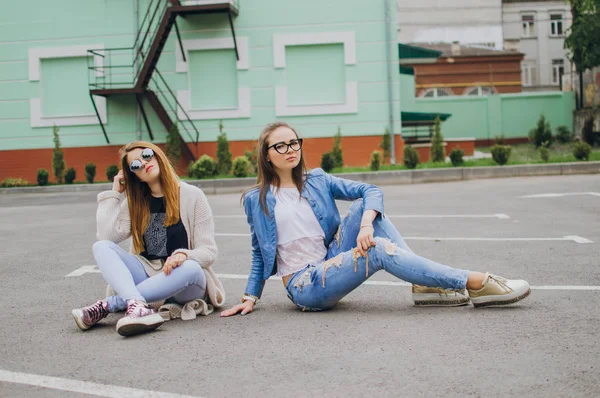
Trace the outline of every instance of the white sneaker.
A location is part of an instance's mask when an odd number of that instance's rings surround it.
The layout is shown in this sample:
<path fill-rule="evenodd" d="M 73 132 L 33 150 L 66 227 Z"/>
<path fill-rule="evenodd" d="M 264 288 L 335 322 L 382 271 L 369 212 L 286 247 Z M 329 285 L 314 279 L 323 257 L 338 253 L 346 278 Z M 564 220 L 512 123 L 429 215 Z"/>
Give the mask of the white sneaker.
<path fill-rule="evenodd" d="M 494 275 L 487 273 L 483 283 L 483 287 L 478 290 L 474 290 L 468 289 L 471 301 L 475 307 L 503 306 L 515 303 L 525 298 L 530 295 L 531 290 L 527 281 L 521 280 L 510 280 Z"/>
<path fill-rule="evenodd" d="M 144 302 L 142 301 L 132 301 L 128 303 L 126 315 L 118 321 L 116 328 L 118 333 L 123 336 L 129 336 L 152 331 L 161 326 L 164 322 L 163 317 L 157 313 Z"/>
<path fill-rule="evenodd" d="M 470 300 L 468 295 L 465 289 L 453 290 L 455 289 L 444 289 L 440 287 L 429 287 L 417 285 L 412 285 L 412 296 L 415 306 L 437 306 L 446 307 L 467 305 Z"/>

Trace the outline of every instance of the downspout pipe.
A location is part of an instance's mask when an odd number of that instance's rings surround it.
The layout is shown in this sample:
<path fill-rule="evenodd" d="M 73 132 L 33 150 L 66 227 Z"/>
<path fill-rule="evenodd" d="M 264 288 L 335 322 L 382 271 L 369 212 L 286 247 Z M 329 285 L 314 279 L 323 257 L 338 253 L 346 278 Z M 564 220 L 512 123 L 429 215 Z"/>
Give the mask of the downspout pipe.
<path fill-rule="evenodd" d="M 137 107 L 136 105 L 136 133 L 138 141 L 142 140 L 141 123 L 141 111 L 140 106 L 144 105 L 142 101 L 138 104 L 136 100 Z M 134 0 L 134 38 L 139 30 L 139 0 Z M 137 70 L 136 65 L 134 65 L 134 70 Z M 134 54 L 135 54 L 137 49 L 134 49 Z"/>
<path fill-rule="evenodd" d="M 389 126 L 391 137 L 390 160 L 391 164 L 396 164 L 395 143 L 395 130 L 394 117 L 393 94 L 392 64 L 393 65 L 397 64 L 391 58 L 391 30 L 392 26 L 391 25 L 392 21 L 390 7 L 390 0 L 384 0 L 385 14 L 385 31 L 387 78 L 388 114 L 389 112 Z"/>

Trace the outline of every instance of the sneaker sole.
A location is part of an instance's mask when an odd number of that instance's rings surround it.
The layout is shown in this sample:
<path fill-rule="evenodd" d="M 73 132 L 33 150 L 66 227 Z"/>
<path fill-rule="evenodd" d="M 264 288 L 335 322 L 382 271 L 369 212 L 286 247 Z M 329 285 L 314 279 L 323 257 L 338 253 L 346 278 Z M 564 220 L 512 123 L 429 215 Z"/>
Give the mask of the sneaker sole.
<path fill-rule="evenodd" d="M 412 296 L 415 306 L 432 306 L 445 307 L 460 306 L 467 305 L 470 301 L 470 297 L 462 295 L 450 296 L 444 298 L 440 294 L 423 293 L 413 293 Z"/>
<path fill-rule="evenodd" d="M 83 331 L 85 331 L 91 328 L 91 326 L 89 326 L 83 323 L 82 319 L 83 315 L 82 311 L 79 309 L 76 309 L 72 310 L 72 315 L 78 327 Z"/>
<path fill-rule="evenodd" d="M 502 300 L 500 299 L 495 299 L 488 301 L 481 302 L 477 302 L 476 299 L 472 299 L 473 306 L 477 308 L 487 307 L 494 306 L 504 306 L 508 305 L 513 304 L 529 296 L 531 292 L 530 287 L 526 292 L 516 297 L 511 298 Z M 502 297 L 501 295 L 497 297 Z"/>
<path fill-rule="evenodd" d="M 116 328 L 119 335 L 126 337 L 138 334 L 149 332 L 154 330 L 161 326 L 164 322 L 163 318 L 158 314 L 155 314 L 140 318 L 127 319 L 124 323 L 123 319 L 118 322 Z"/>

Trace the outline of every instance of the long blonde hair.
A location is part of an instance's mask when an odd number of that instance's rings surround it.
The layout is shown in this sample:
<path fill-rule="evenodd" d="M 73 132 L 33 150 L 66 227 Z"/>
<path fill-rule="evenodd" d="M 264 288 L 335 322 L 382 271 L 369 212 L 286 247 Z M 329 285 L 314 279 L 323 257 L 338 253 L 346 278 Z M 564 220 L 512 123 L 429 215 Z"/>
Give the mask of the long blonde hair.
<path fill-rule="evenodd" d="M 128 144 L 121 148 L 120 152 L 121 162 L 121 168 L 123 171 L 126 192 L 131 223 L 131 228 L 134 251 L 139 254 L 144 251 L 144 244 L 143 235 L 150 221 L 150 200 L 151 192 L 148 184 L 140 180 L 129 168 L 129 164 L 127 158 L 128 153 L 134 149 L 139 148 L 149 148 L 153 150 L 159 166 L 160 172 L 159 177 L 165 200 L 166 214 L 164 226 L 167 227 L 178 223 L 180 216 L 180 203 L 179 178 L 164 152 L 157 146 L 149 142 L 141 141 L 136 141 Z"/>
<path fill-rule="evenodd" d="M 285 122 L 274 122 L 266 125 L 259 136 L 257 148 L 257 180 L 256 184 L 246 189 L 242 195 L 242 199 L 247 192 L 255 188 L 259 188 L 259 202 L 264 213 L 268 215 L 268 210 L 266 202 L 266 197 L 271 184 L 279 188 L 280 186 L 280 179 L 273 166 L 267 158 L 268 146 L 268 138 L 273 131 L 281 127 L 286 127 L 293 131 L 298 139 L 299 137 L 295 129 Z M 302 193 L 304 186 L 304 178 L 306 171 L 303 153 L 302 152 L 299 163 L 292 171 L 292 178 L 299 192 Z"/>

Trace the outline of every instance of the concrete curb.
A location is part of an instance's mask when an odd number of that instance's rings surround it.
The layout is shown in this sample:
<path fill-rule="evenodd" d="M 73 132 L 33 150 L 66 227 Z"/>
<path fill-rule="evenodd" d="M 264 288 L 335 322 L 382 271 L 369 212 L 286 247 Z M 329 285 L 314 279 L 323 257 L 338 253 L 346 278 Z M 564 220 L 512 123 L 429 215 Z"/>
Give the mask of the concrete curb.
<path fill-rule="evenodd" d="M 502 166 L 406 170 L 353 173 L 341 173 L 336 175 L 348 179 L 365 182 L 377 185 L 401 185 L 422 183 L 456 181 L 479 179 L 536 176 L 568 175 L 577 174 L 600 174 L 600 161 L 593 162 L 583 162 Z M 47 193 L 86 192 L 93 192 L 97 193 L 111 189 L 112 184 L 108 183 L 82 184 L 33 187 L 0 188 L 0 194 Z M 245 189 L 255 183 L 255 178 L 239 178 L 208 180 L 187 180 L 186 182 L 199 187 L 207 194 L 241 193 Z"/>

